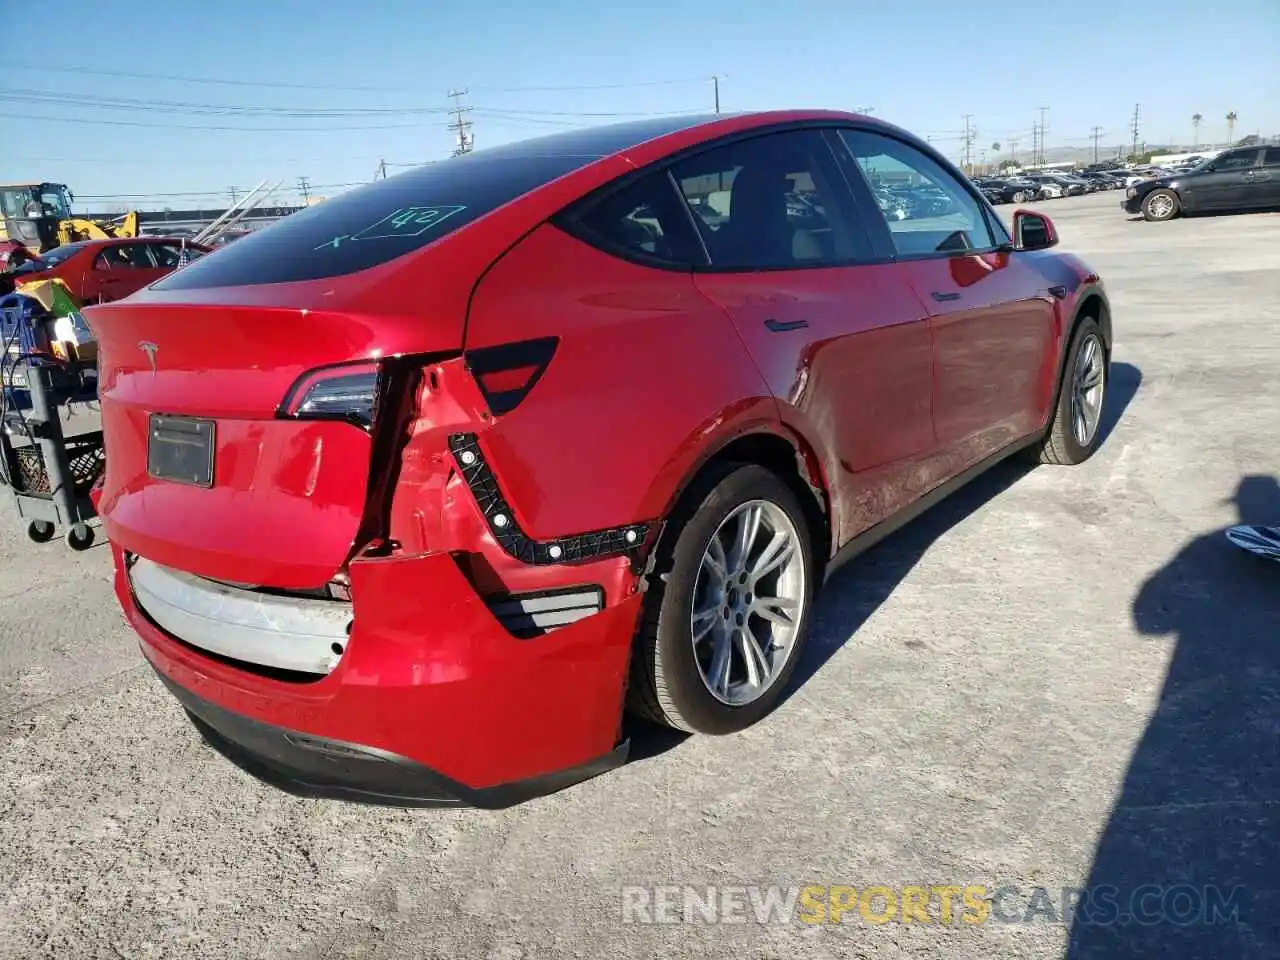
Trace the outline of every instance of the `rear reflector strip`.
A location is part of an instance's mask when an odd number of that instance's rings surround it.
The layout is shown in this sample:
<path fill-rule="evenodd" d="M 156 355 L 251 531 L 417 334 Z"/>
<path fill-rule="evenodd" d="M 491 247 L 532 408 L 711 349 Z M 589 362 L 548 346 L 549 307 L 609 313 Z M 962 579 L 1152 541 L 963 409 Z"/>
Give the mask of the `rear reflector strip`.
<path fill-rule="evenodd" d="M 449 445 L 458 466 L 486 520 L 488 526 L 495 539 L 508 554 L 523 562 L 538 565 L 586 561 L 638 551 L 645 543 L 650 527 L 642 523 L 579 534 L 542 542 L 531 539 L 519 527 L 509 505 L 502 493 L 474 434 L 456 434 L 449 437 Z"/>
<path fill-rule="evenodd" d="M 533 638 L 600 612 L 604 604 L 603 590 L 598 586 L 569 588 L 562 590 L 490 598 L 486 601 L 490 610 L 503 627 L 514 636 L 521 639 Z"/>

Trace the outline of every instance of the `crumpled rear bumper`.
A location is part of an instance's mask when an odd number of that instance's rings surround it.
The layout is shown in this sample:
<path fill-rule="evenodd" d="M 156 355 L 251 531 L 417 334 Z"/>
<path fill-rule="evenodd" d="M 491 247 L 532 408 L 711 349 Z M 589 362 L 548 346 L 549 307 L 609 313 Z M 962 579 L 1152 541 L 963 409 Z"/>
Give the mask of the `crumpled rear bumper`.
<path fill-rule="evenodd" d="M 188 645 L 154 624 L 134 597 L 121 549 L 114 544 L 116 593 L 149 661 L 215 747 L 254 775 L 296 793 L 399 804 L 503 806 L 561 788 L 623 763 L 627 753 L 620 734 L 627 665 L 642 597 L 631 595 L 596 614 L 537 638 L 518 640 L 500 625 L 449 554 L 355 560 L 350 567 L 354 620 L 347 648 L 331 673 L 307 682 L 267 675 Z"/>

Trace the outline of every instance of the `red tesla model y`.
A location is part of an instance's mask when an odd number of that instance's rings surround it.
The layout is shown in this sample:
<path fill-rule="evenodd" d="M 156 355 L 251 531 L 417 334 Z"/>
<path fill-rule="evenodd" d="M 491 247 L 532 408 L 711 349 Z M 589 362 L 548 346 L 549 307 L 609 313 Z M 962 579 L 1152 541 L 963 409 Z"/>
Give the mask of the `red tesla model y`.
<path fill-rule="evenodd" d="M 719 734 L 746 728 L 777 704 L 799 659 L 823 573 L 1000 459 L 1025 450 L 1050 463 L 1081 463 L 1096 447 L 1111 341 L 1110 311 L 1098 276 L 1063 252 L 1048 217 L 1019 211 L 1010 234 L 974 186 L 927 144 L 886 123 L 845 113 L 798 111 L 646 121 L 556 135 L 452 158 L 337 196 L 212 254 L 124 301 L 87 310 L 103 355 L 99 385 L 108 467 L 97 496 L 115 557 L 116 592 L 150 662 L 211 744 L 255 775 L 300 793 L 412 804 L 504 805 L 578 781 L 624 761 L 623 708 L 683 730 Z"/>

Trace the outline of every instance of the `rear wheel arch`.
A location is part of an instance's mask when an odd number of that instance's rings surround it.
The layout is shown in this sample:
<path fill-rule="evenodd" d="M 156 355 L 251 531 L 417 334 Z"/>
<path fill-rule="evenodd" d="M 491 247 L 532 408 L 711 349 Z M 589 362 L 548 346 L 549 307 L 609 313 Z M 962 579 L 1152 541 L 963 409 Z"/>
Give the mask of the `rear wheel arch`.
<path fill-rule="evenodd" d="M 829 490 L 816 453 L 804 439 L 782 426 L 771 429 L 753 429 L 727 437 L 698 460 L 687 472 L 670 496 L 662 516 L 678 525 L 692 505 L 696 506 L 708 488 L 738 465 L 755 464 L 771 471 L 791 488 L 804 508 L 809 525 L 816 558 L 825 560 L 831 553 L 831 506 Z"/>

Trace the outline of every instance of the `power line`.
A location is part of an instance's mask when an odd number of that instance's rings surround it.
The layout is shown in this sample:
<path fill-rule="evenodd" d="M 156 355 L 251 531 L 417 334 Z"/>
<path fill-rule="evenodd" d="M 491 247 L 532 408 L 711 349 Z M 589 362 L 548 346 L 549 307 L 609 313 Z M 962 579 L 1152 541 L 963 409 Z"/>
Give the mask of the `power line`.
<path fill-rule="evenodd" d="M 310 198 L 310 185 L 308 177 L 303 176 L 299 178 L 299 190 L 303 197 L 304 205 L 308 205 Z"/>
<path fill-rule="evenodd" d="M 409 123 L 350 126 L 264 127 L 228 126 L 197 124 L 149 123 L 142 121 L 46 116 L 15 113 L 0 113 L 0 118 L 70 123 L 136 127 L 172 130 L 192 130 L 258 133 L 352 132 L 397 129 L 420 129 L 422 125 Z"/>
<path fill-rule="evenodd" d="M 181 113 L 233 117 L 260 117 L 302 119 L 338 119 L 358 117 L 373 117 L 416 116 L 454 113 L 454 108 L 446 106 L 424 107 L 388 107 L 314 108 L 202 103 L 197 102 L 55 93 L 26 89 L 0 91 L 0 101 L 112 110 Z M 535 110 L 497 106 L 492 109 L 514 114 L 551 117 L 621 118 L 661 116 L 668 115 L 669 111 L 573 111 Z"/>
<path fill-rule="evenodd" d="M 7 67 L 28 71 L 93 76 L 101 76 L 141 80 L 161 80 L 184 83 L 257 88 L 362 92 L 409 92 L 404 88 L 329 84 L 302 82 L 263 81 L 240 79 L 184 76 L 180 75 L 51 66 L 46 62 L 23 62 L 7 61 Z M 687 77 L 598 84 L 549 86 L 482 87 L 477 89 L 487 92 L 542 92 L 617 89 L 705 82 L 705 77 Z"/>

